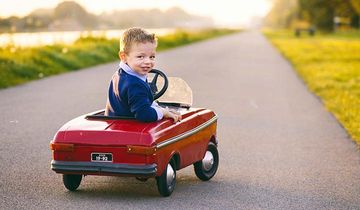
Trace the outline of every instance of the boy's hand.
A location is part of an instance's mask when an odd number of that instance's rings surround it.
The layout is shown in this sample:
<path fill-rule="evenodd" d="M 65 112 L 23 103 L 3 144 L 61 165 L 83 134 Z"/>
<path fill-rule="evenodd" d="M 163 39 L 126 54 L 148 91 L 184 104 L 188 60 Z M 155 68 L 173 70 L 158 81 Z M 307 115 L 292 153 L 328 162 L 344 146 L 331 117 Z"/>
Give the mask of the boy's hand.
<path fill-rule="evenodd" d="M 181 115 L 170 112 L 169 118 L 172 118 L 174 122 L 175 123 L 181 121 L 182 117 Z"/>
<path fill-rule="evenodd" d="M 169 110 L 168 108 L 164 108 L 162 109 L 163 111 L 164 117 L 167 118 L 172 118 L 174 122 L 175 123 L 181 121 L 182 117 L 180 113 L 174 110 Z"/>

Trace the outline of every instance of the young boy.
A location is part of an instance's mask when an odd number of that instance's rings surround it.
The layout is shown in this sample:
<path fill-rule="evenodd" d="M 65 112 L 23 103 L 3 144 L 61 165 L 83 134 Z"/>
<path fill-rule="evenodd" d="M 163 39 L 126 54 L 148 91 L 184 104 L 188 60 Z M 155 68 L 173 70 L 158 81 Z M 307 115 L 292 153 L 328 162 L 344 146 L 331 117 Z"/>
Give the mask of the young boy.
<path fill-rule="evenodd" d="M 119 57 L 121 61 L 119 70 L 115 72 L 110 83 L 105 111 L 105 116 L 126 116 L 135 117 L 137 120 L 145 122 L 151 122 L 159 120 L 163 118 L 172 118 L 175 123 L 181 120 L 181 115 L 158 106 L 156 102 L 153 102 L 153 97 L 149 86 L 146 81 L 147 75 L 154 66 L 155 64 L 155 57 L 157 44 L 157 40 L 155 34 L 151 34 L 141 28 L 131 28 L 126 30 L 121 38 L 120 45 Z"/>

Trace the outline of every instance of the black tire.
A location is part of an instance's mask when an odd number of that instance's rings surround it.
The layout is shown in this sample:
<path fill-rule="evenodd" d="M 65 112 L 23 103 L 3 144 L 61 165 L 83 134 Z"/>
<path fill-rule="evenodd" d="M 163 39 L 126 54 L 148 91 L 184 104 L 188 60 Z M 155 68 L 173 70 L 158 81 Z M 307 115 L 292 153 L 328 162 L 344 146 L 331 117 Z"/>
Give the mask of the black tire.
<path fill-rule="evenodd" d="M 71 191 L 75 191 L 79 186 L 80 184 L 82 179 L 82 175 L 65 174 L 63 174 L 63 182 L 66 188 Z"/>
<path fill-rule="evenodd" d="M 172 160 L 168 163 L 166 168 L 162 174 L 158 177 L 156 177 L 157 184 L 159 193 L 163 196 L 166 197 L 171 195 L 174 190 L 176 183 L 176 171 L 175 162 Z M 168 173 L 169 171 L 169 175 L 168 177 Z"/>
<path fill-rule="evenodd" d="M 193 164 L 195 173 L 198 178 L 204 181 L 207 181 L 211 179 L 216 173 L 218 168 L 219 162 L 219 157 L 217 147 L 214 143 L 210 142 L 208 146 L 207 150 L 203 159 Z"/>

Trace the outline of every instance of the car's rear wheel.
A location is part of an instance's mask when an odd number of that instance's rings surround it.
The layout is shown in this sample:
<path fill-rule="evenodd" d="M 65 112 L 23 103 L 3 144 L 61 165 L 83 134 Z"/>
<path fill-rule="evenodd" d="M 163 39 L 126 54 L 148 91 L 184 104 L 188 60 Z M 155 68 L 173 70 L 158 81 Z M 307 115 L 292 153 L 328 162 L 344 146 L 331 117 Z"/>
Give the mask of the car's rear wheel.
<path fill-rule="evenodd" d="M 175 162 L 172 160 L 170 160 L 170 161 L 162 174 L 158 177 L 156 177 L 157 182 L 158 190 L 161 195 L 165 197 L 169 196 L 174 190 L 176 183 L 176 171 Z"/>
<path fill-rule="evenodd" d="M 81 182 L 82 178 L 82 175 L 67 174 L 63 174 L 63 182 L 66 188 L 71 191 L 75 191 L 79 186 Z"/>
<path fill-rule="evenodd" d="M 203 159 L 193 164 L 195 173 L 198 178 L 204 181 L 207 181 L 211 179 L 216 173 L 218 168 L 219 162 L 219 157 L 217 147 L 214 143 L 210 142 L 208 146 L 207 150 Z"/>

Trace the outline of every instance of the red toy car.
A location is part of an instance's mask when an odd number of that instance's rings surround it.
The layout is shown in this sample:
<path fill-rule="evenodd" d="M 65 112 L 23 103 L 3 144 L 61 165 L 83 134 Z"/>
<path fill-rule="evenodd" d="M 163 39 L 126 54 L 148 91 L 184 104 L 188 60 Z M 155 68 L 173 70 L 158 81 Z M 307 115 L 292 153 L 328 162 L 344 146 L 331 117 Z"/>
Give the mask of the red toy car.
<path fill-rule="evenodd" d="M 176 171 L 193 164 L 196 176 L 200 179 L 205 181 L 211 179 L 216 173 L 219 162 L 219 157 L 217 147 L 218 142 L 216 138 L 217 116 L 213 111 L 201 108 L 191 108 L 192 98 L 191 88 L 180 78 L 167 78 L 165 74 L 158 70 L 152 70 L 152 79 L 149 84 L 154 94 L 155 99 L 159 98 L 158 103 L 162 106 L 166 106 L 181 113 L 182 121 L 174 124 L 171 119 L 164 119 L 156 122 L 146 123 L 126 117 L 112 117 L 104 116 L 104 110 L 98 111 L 75 118 L 61 127 L 49 145 L 54 154 L 51 163 L 51 169 L 58 173 L 63 174 L 63 183 L 68 190 L 73 191 L 77 189 L 81 182 L 82 176 L 89 175 L 120 176 L 132 176 L 142 180 L 152 177 L 156 177 L 159 193 L 163 196 L 168 196 L 173 192 L 176 181 Z M 159 86 L 163 87 L 158 91 Z"/>

